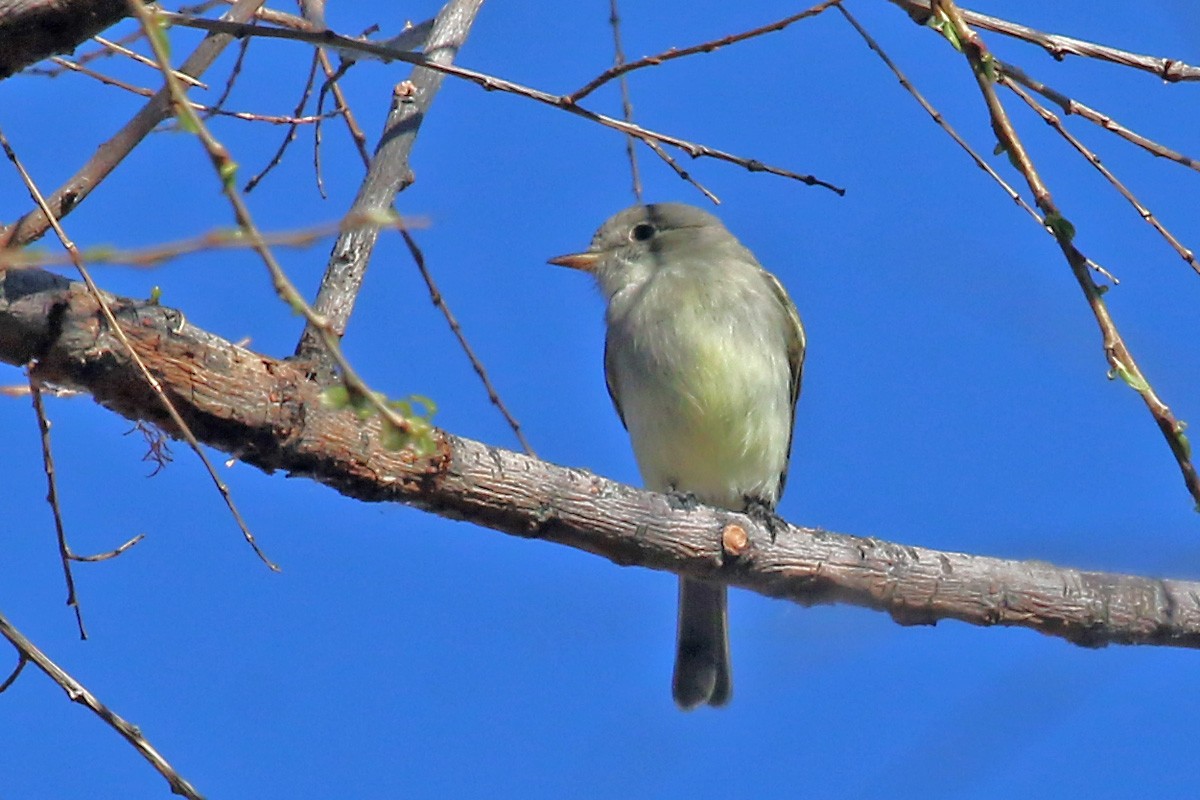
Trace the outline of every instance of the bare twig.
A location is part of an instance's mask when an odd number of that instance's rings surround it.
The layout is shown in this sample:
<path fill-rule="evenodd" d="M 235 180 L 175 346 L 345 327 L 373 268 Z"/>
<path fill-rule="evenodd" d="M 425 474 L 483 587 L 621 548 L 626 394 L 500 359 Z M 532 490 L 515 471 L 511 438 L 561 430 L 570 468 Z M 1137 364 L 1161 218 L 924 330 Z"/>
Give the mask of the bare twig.
<path fill-rule="evenodd" d="M 299 113 L 290 116 L 272 115 L 258 113 L 230 111 L 225 109 L 196 102 L 189 100 L 189 105 L 194 109 L 204 112 L 206 116 L 221 116 L 239 119 L 244 121 L 261 122 L 278 125 L 285 124 L 296 126 L 308 124 L 319 124 L 323 118 L 333 116 L 340 112 L 332 112 L 322 115 L 299 116 Z M 136 86 L 62 58 L 55 57 L 51 60 L 67 70 L 77 72 L 92 78 L 106 85 L 110 85 L 143 97 L 153 97 L 157 91 L 148 88 Z"/>
<path fill-rule="evenodd" d="M 1024 200 L 1017 191 L 1000 176 L 948 122 L 944 117 L 917 89 L 871 35 L 840 2 L 836 7 L 872 51 L 876 53 L 898 80 L 901 85 L 919 104 L 938 126 L 942 128 L 961 149 L 970 157 L 974 164 L 995 181 L 1013 201 L 1030 215 L 1040 226 L 1044 227 L 1041 215 Z"/>
<path fill-rule="evenodd" d="M 1062 60 L 1067 56 L 1087 57 L 1141 70 L 1155 75 L 1167 82 L 1191 81 L 1200 80 L 1200 67 L 1191 66 L 1178 59 L 1143 55 L 1058 34 L 1049 34 L 1013 22 L 963 9 L 961 14 L 965 24 L 992 31 L 1037 45 L 1057 60 Z M 923 24 L 929 15 L 931 7 L 930 0 L 890 0 L 896 5 L 906 10 L 917 21 Z"/>
<path fill-rule="evenodd" d="M 1197 261 L 1192 250 L 1186 247 L 1165 227 L 1101 161 L 1099 157 L 1066 129 L 1057 117 L 1031 96 L 1014 81 L 1002 72 L 998 80 L 1030 106 L 1045 122 L 1053 128 L 1103 176 L 1134 208 L 1142 219 L 1152 226 L 1194 271 L 1200 274 L 1200 265 Z"/>
<path fill-rule="evenodd" d="M 709 53 L 726 46 L 755 37 L 781 30 L 800 20 L 820 14 L 831 6 L 838 4 L 842 0 L 824 0 L 808 9 L 760 27 L 679 49 L 673 48 L 655 55 L 615 65 L 590 81 L 578 90 L 563 97 L 568 104 L 575 104 L 608 82 L 635 70 L 651 66 L 656 66 L 666 61 L 702 53 Z"/>
<path fill-rule="evenodd" d="M 249 179 L 243 188 L 243 192 L 250 193 L 280 163 L 287 150 L 297 137 L 299 126 L 292 123 L 276 151 L 263 168 Z M 293 115 L 299 117 L 302 113 L 309 99 L 314 80 L 317 63 L 317 55 L 314 53 L 301 95 L 293 111 Z"/>
<path fill-rule="evenodd" d="M 256 245 L 239 229 L 221 228 L 192 238 L 134 249 L 125 250 L 104 246 L 79 250 L 79 258 L 86 263 L 121 264 L 137 267 L 156 267 L 176 258 L 201 252 L 252 248 Z M 317 225 L 302 229 L 261 235 L 262 244 L 273 247 L 307 248 L 340 231 L 363 224 L 368 221 L 362 214 L 355 214 L 333 223 Z M 0 269 L 20 269 L 61 265 L 75 263 L 70 255 L 14 250 L 0 250 Z M 401 220 L 393 215 L 388 218 L 380 214 L 370 217 L 371 222 L 383 228 L 418 227 L 427 223 L 424 219 L 417 218 Z"/>
<path fill-rule="evenodd" d="M 226 485 L 220 478 L 189 427 L 129 341 L 125 333 L 83 262 L 78 258 L 78 250 L 50 209 L 47 202 L 0 130 L 0 146 L 16 169 L 35 203 L 42 211 L 65 249 L 72 255 L 74 265 L 102 311 L 106 321 L 138 369 L 142 379 L 150 386 L 179 432 L 201 461 L 246 540 L 264 563 L 274 571 L 279 569 L 260 548 L 241 515 Z M 130 0 L 130 7 L 140 14 L 145 13 L 136 0 Z M 168 84 L 177 85 L 167 69 Z M 156 39 L 149 37 L 152 44 Z"/>
<path fill-rule="evenodd" d="M 38 380 L 34 375 L 34 364 L 28 370 L 29 387 L 39 429 L 44 473 L 47 480 L 47 492 L 46 499 L 51 509 L 55 527 L 58 548 L 67 591 L 66 604 L 73 609 L 77 622 L 78 630 L 82 641 L 88 638 L 70 564 L 72 555 L 66 536 L 58 494 L 55 468 L 50 440 L 50 424 L 46 414 Z"/>
<path fill-rule="evenodd" d="M 83 562 L 98 562 L 108 560 L 119 556 L 133 547 L 145 538 L 145 534 L 139 533 L 122 544 L 113 550 L 97 554 L 88 555 L 70 554 L 71 560 Z"/>
<path fill-rule="evenodd" d="M 645 141 L 652 140 L 682 150 L 694 158 L 707 157 L 738 165 L 752 172 L 764 172 L 797 181 L 809 186 L 818 186 L 844 196 L 845 189 L 811 175 L 798 173 L 714 148 L 648 129 L 591 111 L 571 102 L 569 97 L 547 93 L 510 81 L 451 64 L 438 64 L 419 54 L 396 49 L 373 42 L 352 39 L 327 31 L 321 34 L 265 27 L 256 28 L 234 23 L 196 18 L 160 11 L 162 16 L 173 24 L 241 36 L 246 35 L 295 40 L 374 57 L 387 61 L 396 60 L 422 66 L 467 80 L 486 90 L 510 93 L 554 107 L 622 133 L 630 134 Z"/>
<path fill-rule="evenodd" d="M 610 16 L 609 20 L 612 31 L 614 50 L 614 69 L 619 69 L 627 63 L 622 44 L 621 29 L 618 0 L 610 0 Z M 637 203 L 643 202 L 643 191 L 638 166 L 634 137 L 627 134 L 625 138 L 626 150 L 631 172 L 632 190 Z M 633 123 L 633 108 L 627 78 L 622 74 L 619 79 L 623 118 L 628 123 Z"/>
<path fill-rule="evenodd" d="M 1093 280 L 1088 268 L 1086 259 L 1073 243 L 1074 229 L 1061 213 L 1017 134 L 994 88 L 992 56 L 979 37 L 966 23 L 963 15 L 952 0 L 933 0 L 935 11 L 944 15 L 969 62 L 986 104 L 996 136 L 1026 180 L 1039 208 L 1045 215 L 1044 223 L 1051 228 L 1072 272 L 1081 288 L 1100 329 L 1106 358 L 1110 366 L 1110 375 L 1120 377 L 1141 396 L 1169 446 L 1193 501 L 1200 507 L 1200 478 L 1191 460 L 1189 443 L 1184 431 L 1186 426 L 1156 394 L 1120 335 L 1103 299 L 1103 293 Z"/>
<path fill-rule="evenodd" d="M 1156 156 L 1170 160 L 1200 172 L 1200 162 L 1137 133 L 1118 123 L 1110 117 L 1056 90 L 1033 78 L 1019 68 L 1011 64 L 997 60 L 998 69 L 1009 77 L 1043 96 L 1060 107 L 1066 115 L 1077 115 L 1121 137 Z"/>
<path fill-rule="evenodd" d="M 19 677 L 25 666 L 30 662 L 23 652 L 18 652 L 18 660 L 17 664 L 9 676 L 7 676 L 3 682 L 0 682 L 0 695 L 12 686 Z"/>
<path fill-rule="evenodd" d="M 126 57 L 140 64 L 157 70 L 157 66 L 152 60 L 137 52 L 123 45 L 100 36 L 93 36 L 93 40 L 112 52 Z M 176 77 L 183 82 L 197 88 L 208 90 L 208 85 L 185 72 L 176 71 Z"/>
<path fill-rule="evenodd" d="M 157 750 L 145 737 L 138 726 L 132 724 L 106 706 L 80 683 L 55 663 L 9 622 L 4 616 L 0 614 L 0 634 L 10 642 L 20 655 L 22 660 L 31 662 L 64 690 L 71 701 L 84 705 L 120 734 L 127 741 L 166 779 L 173 793 L 194 800 L 204 800 L 200 794 Z M 0 690 L 7 687 L 10 680 Z"/>
<path fill-rule="evenodd" d="M 999 187 L 1039 225 L 1049 235 L 1054 236 L 1053 230 L 1046 226 L 1041 215 L 1022 198 L 1019 193 L 992 168 L 964 138 L 955 130 L 938 110 L 932 106 L 862 25 L 840 2 L 836 7 L 874 53 L 875 52 L 896 77 L 903 88 L 910 93 L 937 125 L 943 129 L 959 147 L 963 149 L 976 165 L 993 179 Z M 1088 258 L 1087 263 L 1090 268 L 1103 275 L 1115 284 L 1121 282 L 1102 266 Z"/>

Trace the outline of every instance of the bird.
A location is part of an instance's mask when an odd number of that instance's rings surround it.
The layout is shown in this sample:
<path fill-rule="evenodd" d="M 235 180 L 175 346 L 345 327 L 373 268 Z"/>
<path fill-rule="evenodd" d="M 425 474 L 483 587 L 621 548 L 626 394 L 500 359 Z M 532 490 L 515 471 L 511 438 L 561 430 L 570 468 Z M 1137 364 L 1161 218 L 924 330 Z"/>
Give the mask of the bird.
<path fill-rule="evenodd" d="M 601 224 L 586 251 L 550 258 L 549 263 L 591 273 L 606 302 L 605 376 L 610 397 L 629 436 L 645 488 L 731 510 L 765 514 L 771 521 L 786 481 L 806 347 L 806 334 L 797 309 L 780 282 L 712 213 L 680 202 L 631 206 Z M 728 639 L 727 587 L 722 583 L 681 575 L 672 695 L 681 709 L 725 705 L 732 697 L 732 675 Z"/>

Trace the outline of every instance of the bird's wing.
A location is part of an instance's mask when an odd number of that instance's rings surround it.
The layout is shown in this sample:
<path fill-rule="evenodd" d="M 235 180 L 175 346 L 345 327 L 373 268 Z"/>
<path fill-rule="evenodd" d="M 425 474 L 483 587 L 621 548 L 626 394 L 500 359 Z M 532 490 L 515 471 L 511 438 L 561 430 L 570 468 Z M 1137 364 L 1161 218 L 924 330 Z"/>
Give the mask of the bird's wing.
<path fill-rule="evenodd" d="M 790 372 L 790 403 L 789 436 L 783 471 L 780 476 L 779 492 L 781 496 L 785 484 L 790 458 L 795 421 L 795 412 L 800 392 L 803 367 L 806 349 L 806 335 L 796 307 L 777 278 L 763 269 L 763 275 L 767 279 L 768 285 L 785 312 L 788 328 L 786 336 L 787 350 Z"/>
<path fill-rule="evenodd" d="M 624 427 L 628 430 L 628 425 L 626 422 L 619 400 L 620 393 L 617 384 L 615 371 L 612 361 L 610 342 L 610 338 L 606 335 L 604 360 L 606 385 L 610 398 L 617 413 Z"/>

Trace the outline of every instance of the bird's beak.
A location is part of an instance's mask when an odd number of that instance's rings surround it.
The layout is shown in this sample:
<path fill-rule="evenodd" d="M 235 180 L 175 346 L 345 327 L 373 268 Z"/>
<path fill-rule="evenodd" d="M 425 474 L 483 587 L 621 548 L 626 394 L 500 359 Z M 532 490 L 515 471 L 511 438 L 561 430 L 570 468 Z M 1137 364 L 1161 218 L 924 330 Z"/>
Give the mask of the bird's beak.
<path fill-rule="evenodd" d="M 583 271 L 590 272 L 598 261 L 600 257 L 598 253 L 592 252 L 583 252 L 585 253 L 569 254 L 555 257 L 548 260 L 548 263 L 571 268 Z"/>

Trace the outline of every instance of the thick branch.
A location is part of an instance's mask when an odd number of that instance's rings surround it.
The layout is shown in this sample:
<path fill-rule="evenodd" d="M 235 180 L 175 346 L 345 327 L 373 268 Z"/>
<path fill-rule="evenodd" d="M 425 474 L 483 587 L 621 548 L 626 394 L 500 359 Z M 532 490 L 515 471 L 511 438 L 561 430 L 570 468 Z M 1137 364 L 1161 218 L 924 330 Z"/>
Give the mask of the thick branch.
<path fill-rule="evenodd" d="M 328 410 L 320 403 L 320 388 L 296 365 L 253 353 L 189 325 L 177 310 L 114 296 L 111 301 L 128 339 L 154 372 L 198 438 L 266 471 L 284 470 L 320 481 L 348 496 L 367 501 L 401 502 L 519 536 L 553 541 L 604 556 L 614 562 L 710 578 L 802 604 L 848 603 L 887 612 L 901 624 L 933 624 L 942 619 L 1030 628 L 1089 647 L 1117 643 L 1200 647 L 1200 583 L 1071 570 L 1039 562 L 1022 562 L 939 551 L 799 527 L 780 532 L 773 543 L 766 529 L 743 515 L 704 506 L 692 511 L 673 509 L 664 496 L 441 432 L 435 454 L 424 459 L 379 448 L 376 427 L 361 424 L 353 413 Z M 42 271 L 0 271 L 0 360 L 21 365 L 36 357 L 38 379 L 80 389 L 119 414 L 169 427 L 158 402 L 104 325 L 92 298 L 79 286 Z"/>
<path fill-rule="evenodd" d="M 0 0 L 0 42 L 5 43 L 0 49 L 0 81 L 27 66 L 50 56 L 73 52 L 78 45 L 128 16 L 125 0 Z"/>

